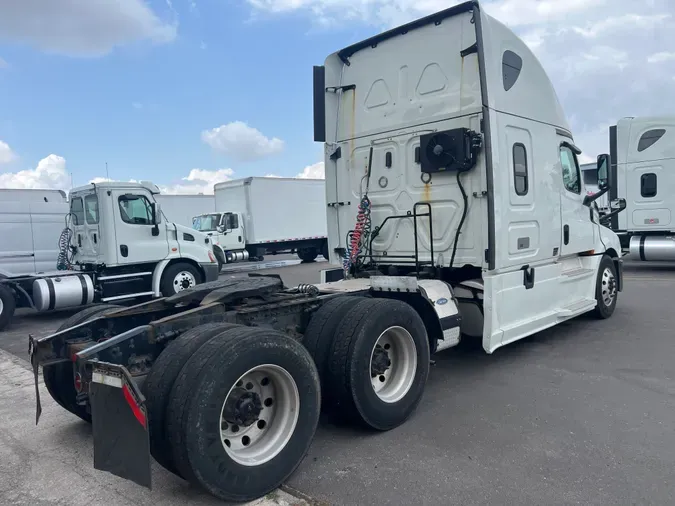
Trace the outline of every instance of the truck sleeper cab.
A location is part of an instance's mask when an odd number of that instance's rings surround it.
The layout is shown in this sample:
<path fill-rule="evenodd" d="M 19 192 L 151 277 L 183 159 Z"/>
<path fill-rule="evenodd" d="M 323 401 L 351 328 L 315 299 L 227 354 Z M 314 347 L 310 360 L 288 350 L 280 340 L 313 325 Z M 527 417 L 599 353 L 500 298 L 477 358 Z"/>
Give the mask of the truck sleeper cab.
<path fill-rule="evenodd" d="M 612 183 L 609 196 L 611 201 L 624 201 L 625 211 L 610 218 L 610 226 L 619 236 L 624 250 L 628 252 L 632 260 L 643 261 L 675 261 L 675 200 L 672 196 L 675 185 L 675 117 L 671 116 L 624 117 L 609 129 L 609 141 L 612 164 L 610 178 Z"/>
<path fill-rule="evenodd" d="M 68 410 L 93 424 L 95 467 L 150 487 L 150 459 L 224 500 L 245 501 L 261 497 L 284 482 L 307 454 L 322 409 L 337 419 L 385 432 L 407 421 L 423 398 L 431 354 L 456 345 L 465 337 L 479 339 L 487 352 L 587 311 L 606 319 L 614 313 L 622 280 L 619 238 L 600 223 L 592 198 L 584 195 L 576 148 L 550 82 L 534 56 L 515 35 L 472 2 L 463 3 L 336 52 L 314 70 L 315 138 L 326 143 L 326 187 L 330 257 L 343 268 L 324 271 L 321 283 L 284 287 L 279 276 L 252 275 L 196 286 L 177 294 L 128 308 L 103 308 L 76 315 L 55 334 L 28 342 L 36 380 L 40 364 L 46 378 L 58 375 L 63 382 L 49 394 Z M 598 159 L 598 168 L 607 167 L 607 155 Z"/>

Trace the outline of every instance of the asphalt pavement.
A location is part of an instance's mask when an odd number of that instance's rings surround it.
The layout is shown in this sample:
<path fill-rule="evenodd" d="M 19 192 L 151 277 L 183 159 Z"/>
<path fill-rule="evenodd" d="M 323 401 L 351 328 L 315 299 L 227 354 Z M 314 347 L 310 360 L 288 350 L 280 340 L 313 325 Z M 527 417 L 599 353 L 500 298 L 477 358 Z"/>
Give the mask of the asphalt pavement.
<path fill-rule="evenodd" d="M 323 420 L 307 458 L 286 485 L 320 501 L 334 505 L 400 504 L 500 504 L 675 505 L 675 365 L 675 315 L 671 296 L 675 280 L 675 264 L 626 264 L 626 285 L 613 318 L 600 322 L 586 315 L 502 348 L 492 355 L 465 347 L 437 353 L 424 398 L 415 413 L 403 426 L 383 434 L 332 425 L 331 420 Z M 92 479 L 94 483 L 120 492 L 106 500 L 107 505 L 163 503 L 177 493 L 188 502 L 203 504 L 209 499 L 170 476 L 161 479 L 153 493 L 91 468 L 89 429 L 55 407 L 45 411 L 40 425 L 46 432 L 33 443 L 20 435 L 29 430 L 29 418 L 11 425 L 12 433 L 2 430 L 4 447 L 17 449 L 9 467 L 34 479 L 33 490 L 48 494 L 51 483 L 45 469 L 21 455 L 23 445 L 44 446 L 46 457 L 59 460 L 62 452 L 82 473 L 70 477 L 75 488 L 78 476 Z M 27 332 L 43 335 L 57 327 L 65 315 L 30 315 L 22 316 L 9 332 L 0 332 L 0 348 L 25 358 Z M 54 504 L 63 499 L 46 500 L 26 486 L 17 489 L 11 480 L 0 486 L 0 501 L 4 504 Z M 278 272 L 289 287 L 302 282 L 317 282 L 322 264 L 294 265 L 267 272 Z M 1 388 L 0 426 L 12 418 L 10 405 L 26 397 L 32 404 L 32 391 L 24 385 L 10 396 Z"/>

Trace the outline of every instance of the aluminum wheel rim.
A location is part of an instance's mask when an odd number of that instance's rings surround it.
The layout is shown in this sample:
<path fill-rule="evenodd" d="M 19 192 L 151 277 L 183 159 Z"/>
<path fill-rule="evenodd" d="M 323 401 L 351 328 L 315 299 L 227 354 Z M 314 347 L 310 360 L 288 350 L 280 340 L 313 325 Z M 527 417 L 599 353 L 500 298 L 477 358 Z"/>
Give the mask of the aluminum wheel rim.
<path fill-rule="evenodd" d="M 225 450 L 234 461 L 244 466 L 258 466 L 272 460 L 284 449 L 294 432 L 299 417 L 300 397 L 296 382 L 287 370 L 277 365 L 265 364 L 250 369 L 231 387 L 221 409 L 220 416 L 221 441 Z M 227 419 L 226 408 L 229 399 L 237 389 L 258 396 L 261 404 L 261 410 L 255 421 L 247 426 L 239 425 Z"/>
<path fill-rule="evenodd" d="M 372 386 L 379 399 L 386 403 L 395 403 L 404 397 L 412 387 L 417 369 L 417 357 L 416 346 L 412 336 L 407 330 L 399 326 L 394 326 L 385 330 L 378 338 L 371 352 L 370 363 L 370 370 Z M 386 355 L 386 359 L 383 359 L 383 351 Z M 386 364 L 386 370 L 382 370 Z"/>
<path fill-rule="evenodd" d="M 601 281 L 602 285 L 601 289 L 603 302 L 605 306 L 610 307 L 614 300 L 616 293 L 616 285 L 615 278 L 612 272 L 609 268 L 605 268 L 603 272 Z"/>
<path fill-rule="evenodd" d="M 174 277 L 173 284 L 175 291 L 178 292 L 194 286 L 196 285 L 196 281 L 195 277 L 191 272 L 185 271 L 181 271 Z"/>

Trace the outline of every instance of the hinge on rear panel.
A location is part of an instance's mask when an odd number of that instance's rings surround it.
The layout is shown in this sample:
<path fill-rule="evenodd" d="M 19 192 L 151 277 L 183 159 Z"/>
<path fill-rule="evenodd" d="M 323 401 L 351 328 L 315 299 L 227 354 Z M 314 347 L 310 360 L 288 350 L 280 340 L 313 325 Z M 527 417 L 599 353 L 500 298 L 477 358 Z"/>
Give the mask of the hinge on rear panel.
<path fill-rule="evenodd" d="M 473 192 L 473 197 L 476 198 L 484 197 L 488 195 L 488 192 L 484 190 L 485 191 L 477 192 Z"/>
<path fill-rule="evenodd" d="M 468 55 L 475 53 L 477 53 L 478 49 L 477 43 L 474 43 L 474 44 L 465 49 L 460 52 L 460 54 L 462 58 Z"/>
<path fill-rule="evenodd" d="M 336 207 L 348 205 L 351 205 L 351 202 L 343 202 L 339 201 L 341 202 L 335 202 L 327 203 L 327 206 L 330 207 Z"/>
<path fill-rule="evenodd" d="M 336 93 L 339 91 L 343 91 L 355 90 L 356 87 L 354 83 L 349 85 L 340 86 L 334 87 L 327 87 L 325 91 L 328 92 Z"/>
<path fill-rule="evenodd" d="M 485 249 L 484 251 L 484 255 L 485 261 L 487 264 L 489 261 L 489 249 Z"/>
<path fill-rule="evenodd" d="M 480 129 L 481 133 L 483 133 L 485 132 L 484 127 L 484 118 L 481 118 L 480 121 Z"/>
<path fill-rule="evenodd" d="M 330 159 L 334 161 L 335 161 L 341 158 L 341 147 L 338 146 L 330 155 Z"/>

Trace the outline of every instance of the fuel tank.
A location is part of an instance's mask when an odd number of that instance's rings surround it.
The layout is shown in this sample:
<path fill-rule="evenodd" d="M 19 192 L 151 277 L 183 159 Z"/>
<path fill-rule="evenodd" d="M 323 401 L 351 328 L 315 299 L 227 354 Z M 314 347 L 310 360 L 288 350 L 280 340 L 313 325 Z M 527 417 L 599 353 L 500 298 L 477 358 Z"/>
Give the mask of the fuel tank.
<path fill-rule="evenodd" d="M 635 235 L 631 237 L 629 247 L 629 255 L 632 260 L 643 261 L 675 261 L 675 236 L 657 236 Z"/>
<path fill-rule="evenodd" d="M 33 301 L 38 312 L 90 304 L 94 301 L 94 287 L 93 282 L 90 276 L 86 274 L 73 274 L 70 275 L 47 277 L 36 279 L 33 283 Z"/>

